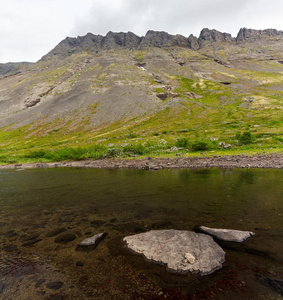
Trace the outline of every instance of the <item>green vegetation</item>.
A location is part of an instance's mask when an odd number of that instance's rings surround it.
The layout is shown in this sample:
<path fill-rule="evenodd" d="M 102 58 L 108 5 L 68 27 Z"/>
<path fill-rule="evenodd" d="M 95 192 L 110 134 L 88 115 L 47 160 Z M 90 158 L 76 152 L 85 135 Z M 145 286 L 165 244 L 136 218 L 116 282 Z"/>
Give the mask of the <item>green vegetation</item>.
<path fill-rule="evenodd" d="M 253 143 L 255 141 L 255 137 L 252 135 L 250 131 L 246 131 L 241 134 L 240 132 L 238 132 L 236 134 L 236 138 L 239 142 L 241 145 L 245 145 Z"/>
<path fill-rule="evenodd" d="M 39 150 L 31 151 L 25 154 L 23 158 L 28 159 L 39 161 L 62 161 L 73 160 L 94 159 L 98 159 L 108 154 L 107 153 L 106 147 L 96 145 L 91 147 L 70 147 L 62 149 L 52 150 L 43 149 Z"/>
<path fill-rule="evenodd" d="M 19 104 L 26 98 L 50 96 L 46 101 L 52 101 L 52 94 L 57 95 L 56 100 L 61 105 L 74 105 L 66 114 L 55 120 L 43 113 L 34 123 L 18 128 L 12 126 L 0 129 L 0 164 L 39 161 L 54 161 L 92 159 L 99 159 L 105 157 L 122 158 L 150 156 L 164 157 L 208 155 L 226 155 L 283 152 L 282 82 L 283 66 L 272 61 L 266 63 L 253 61 L 249 62 L 248 68 L 254 64 L 254 70 L 247 70 L 219 65 L 217 69 L 203 54 L 176 48 L 173 57 L 186 61 L 199 59 L 199 72 L 177 64 L 172 57 L 168 60 L 168 52 L 173 51 L 168 48 L 165 56 L 161 49 L 125 52 L 121 51 L 109 53 L 100 52 L 94 55 L 89 62 L 85 63 L 86 59 L 93 54 L 87 53 L 81 55 L 75 54 L 55 66 L 39 65 L 41 71 L 28 74 L 26 78 L 14 82 L 10 89 L 19 88 Z M 145 63 L 146 56 L 146 71 L 141 72 L 135 65 Z M 219 53 L 220 57 L 230 59 L 223 48 Z M 116 113 L 121 107 L 126 110 L 115 120 Z M 103 123 L 103 119 L 111 109 L 111 114 Z M 67 91 L 70 98 L 63 98 Z M 76 100 L 81 95 L 86 98 Z M 58 104 L 54 102 L 54 111 Z M 164 96 L 164 101 L 158 101 Z M 80 106 L 75 105 L 80 101 Z"/>
<path fill-rule="evenodd" d="M 144 55 L 143 51 L 135 51 L 133 54 L 135 59 L 140 63 L 143 63 L 144 61 Z"/>
<path fill-rule="evenodd" d="M 189 144 L 189 140 L 186 138 L 180 138 L 182 139 L 177 139 L 176 144 L 177 147 L 182 147 L 187 148 Z"/>
<path fill-rule="evenodd" d="M 191 145 L 193 151 L 204 151 L 209 150 L 210 147 L 208 142 L 202 141 L 197 141 L 193 143 L 192 146 Z"/>

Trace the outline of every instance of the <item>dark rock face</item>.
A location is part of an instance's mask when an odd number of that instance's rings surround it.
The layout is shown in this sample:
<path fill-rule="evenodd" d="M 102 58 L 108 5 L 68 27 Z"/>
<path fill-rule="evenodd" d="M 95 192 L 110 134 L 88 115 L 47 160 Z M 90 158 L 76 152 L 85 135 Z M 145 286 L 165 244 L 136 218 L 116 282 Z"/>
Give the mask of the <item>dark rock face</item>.
<path fill-rule="evenodd" d="M 23 69 L 28 66 L 32 64 L 33 63 L 24 62 L 20 62 L 18 63 L 6 63 L 4 64 L 0 63 L 0 78 L 6 77 L 18 74 L 20 74 Z"/>
<path fill-rule="evenodd" d="M 50 57 L 52 57 L 56 56 L 60 58 L 66 57 L 73 54 L 73 53 L 77 53 L 82 51 L 86 51 L 90 50 L 94 52 L 100 50 L 101 48 L 101 44 L 103 37 L 104 36 L 98 35 L 94 35 L 91 33 L 89 33 L 85 36 L 74 38 L 67 37 L 62 41 L 52 50 L 46 55 L 42 57 L 42 60 L 46 60 Z"/>
<path fill-rule="evenodd" d="M 193 50 L 198 50 L 200 47 L 198 42 L 198 38 L 194 36 L 191 34 L 188 39 L 188 44 L 189 48 L 191 48 Z"/>
<path fill-rule="evenodd" d="M 216 42 L 233 42 L 234 40 L 230 34 L 226 33 L 222 33 L 216 30 L 211 30 L 207 28 L 206 28 L 201 31 L 198 41 L 198 45 L 199 44 L 201 48 L 204 47 L 209 44 Z"/>
<path fill-rule="evenodd" d="M 247 41 L 252 42 L 256 40 L 258 40 L 270 37 L 283 37 L 283 31 L 279 31 L 275 29 L 255 30 L 253 29 L 241 28 L 236 38 L 237 42 L 243 42 Z"/>
<path fill-rule="evenodd" d="M 141 49 L 142 48 L 149 47 L 169 47 L 174 46 L 187 47 L 188 45 L 188 39 L 180 35 L 176 35 L 176 36 L 168 34 L 167 32 L 161 31 L 153 31 L 151 30 L 147 32 L 145 36 L 142 40 L 140 44 Z"/>
<path fill-rule="evenodd" d="M 106 33 L 108 34 L 102 40 L 101 44 L 101 48 L 104 49 L 110 50 L 111 49 L 115 49 L 119 47 L 133 48 L 137 48 L 141 40 L 141 38 L 130 32 L 126 33 L 121 33 L 123 32 L 117 33 L 110 32 Z"/>

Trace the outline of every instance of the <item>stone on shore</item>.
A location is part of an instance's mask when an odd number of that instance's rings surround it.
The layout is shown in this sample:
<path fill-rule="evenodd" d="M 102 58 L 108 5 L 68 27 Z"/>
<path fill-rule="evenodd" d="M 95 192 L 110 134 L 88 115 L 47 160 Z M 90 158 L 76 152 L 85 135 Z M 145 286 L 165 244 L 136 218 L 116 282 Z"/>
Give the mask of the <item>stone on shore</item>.
<path fill-rule="evenodd" d="M 168 270 L 179 273 L 197 273 L 201 275 L 206 275 L 214 272 L 222 267 L 222 263 L 225 261 L 225 253 L 221 247 L 213 241 L 213 239 L 209 236 L 204 234 L 181 230 L 169 229 L 171 230 L 153 230 L 145 233 L 141 233 L 136 235 L 128 236 L 123 239 L 126 243 L 127 248 L 138 254 L 142 254 L 147 260 L 154 262 L 158 264 L 165 265 Z"/>
<path fill-rule="evenodd" d="M 226 241 L 237 242 L 242 242 L 248 238 L 254 235 L 254 233 L 249 231 L 244 231 L 228 229 L 221 229 L 211 228 L 203 226 L 200 226 L 199 229 L 203 232 L 212 236 L 220 240 Z"/>
<path fill-rule="evenodd" d="M 104 232 L 106 233 L 100 233 L 88 238 L 87 238 L 80 243 L 77 247 L 76 250 L 91 250 L 95 249 L 98 245 L 108 234 L 108 233 Z"/>

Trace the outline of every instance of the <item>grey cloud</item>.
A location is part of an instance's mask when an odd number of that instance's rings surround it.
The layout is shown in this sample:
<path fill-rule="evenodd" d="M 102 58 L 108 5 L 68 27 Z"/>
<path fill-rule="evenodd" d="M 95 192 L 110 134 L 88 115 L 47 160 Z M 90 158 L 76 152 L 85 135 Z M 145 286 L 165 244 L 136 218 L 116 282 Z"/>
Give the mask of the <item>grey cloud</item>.
<path fill-rule="evenodd" d="M 204 27 L 230 33 L 235 36 L 241 27 L 245 27 L 257 29 L 275 28 L 281 31 L 283 26 L 282 22 L 283 0 L 277 0 L 153 0 L 59 0 L 0 0 L 0 62 L 23 60 L 35 61 L 52 49 L 57 43 L 68 35 L 74 36 L 84 35 L 88 32 L 105 35 L 108 31 L 123 32 L 131 31 L 140 36 L 145 35 L 148 30 L 166 31 L 172 34 L 181 34 L 188 37 L 192 33 L 197 36 Z"/>
<path fill-rule="evenodd" d="M 240 28 L 244 26 L 242 17 L 246 11 L 255 6 L 258 0 L 233 0 L 229 1 L 225 0 L 192 0 L 188 1 L 178 0 L 156 0 L 152 1 L 148 0 L 132 1 L 133 0 L 115 1 L 116 5 L 121 4 L 119 8 L 111 5 L 112 1 L 108 0 L 102 3 L 99 1 L 95 1 L 89 13 L 82 19 L 78 19 L 74 27 L 70 32 L 74 35 L 82 35 L 88 32 L 96 34 L 105 34 L 109 31 L 132 31 L 139 35 L 144 35 L 148 29 L 159 30 L 164 30 L 174 34 L 179 33 L 187 36 L 193 33 L 197 36 L 203 27 L 207 27 L 229 32 L 235 35 Z"/>

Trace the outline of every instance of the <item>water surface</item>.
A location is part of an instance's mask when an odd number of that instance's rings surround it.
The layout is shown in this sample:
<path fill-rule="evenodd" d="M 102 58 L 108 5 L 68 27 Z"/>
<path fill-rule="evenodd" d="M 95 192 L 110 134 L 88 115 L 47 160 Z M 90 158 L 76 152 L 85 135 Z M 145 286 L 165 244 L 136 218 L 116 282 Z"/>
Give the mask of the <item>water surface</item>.
<path fill-rule="evenodd" d="M 283 203 L 283 170 L 239 169 L 161 170 L 157 171 L 134 170 L 75 169 L 60 169 L 0 170 L 0 298 L 7 299 L 51 299 L 55 297 L 63 299 L 186 299 L 206 299 L 210 298 L 227 299 L 227 295 L 233 299 L 281 299 L 279 294 L 263 283 L 265 278 L 282 279 L 283 219 L 282 211 Z M 208 276 L 168 274 L 164 267 L 145 262 L 139 257 L 131 255 L 120 249 L 120 241 L 122 237 L 153 229 L 172 229 L 193 230 L 196 225 L 254 231 L 256 235 L 246 242 L 244 249 L 226 249 L 226 261 L 224 268 Z M 96 249 L 89 253 L 74 250 L 77 244 L 86 237 L 103 231 L 108 231 L 108 236 Z M 54 242 L 57 236 L 49 236 L 56 228 L 75 235 L 75 240 L 63 244 Z M 64 284 L 58 289 L 49 288 L 48 283 L 56 281 Z"/>

